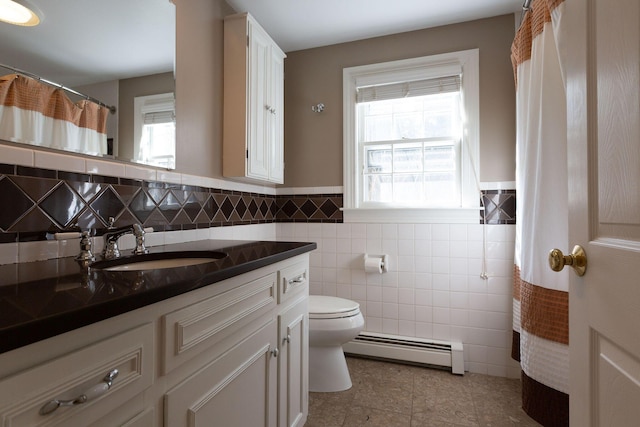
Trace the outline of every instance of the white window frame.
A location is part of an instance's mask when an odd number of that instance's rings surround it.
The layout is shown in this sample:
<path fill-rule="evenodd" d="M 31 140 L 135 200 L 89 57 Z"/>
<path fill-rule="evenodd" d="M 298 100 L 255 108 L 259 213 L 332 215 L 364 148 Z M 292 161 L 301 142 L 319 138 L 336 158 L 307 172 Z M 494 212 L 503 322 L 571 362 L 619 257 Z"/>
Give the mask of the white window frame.
<path fill-rule="evenodd" d="M 347 68 L 343 69 L 343 148 L 344 222 L 443 223 L 478 223 L 480 204 L 478 165 L 479 149 L 479 49 L 472 49 L 436 55 Z M 465 115 L 463 119 L 463 132 L 461 148 L 461 207 L 443 208 L 382 207 L 368 208 L 362 207 L 361 182 L 363 176 L 359 167 L 361 163 L 359 146 L 356 140 L 356 91 L 358 87 L 396 82 L 440 77 L 452 74 L 455 70 L 462 71 L 462 99 Z"/>
<path fill-rule="evenodd" d="M 134 149 L 132 162 L 143 163 L 138 157 L 140 151 L 140 147 L 144 123 L 145 114 L 149 113 L 165 111 L 173 111 L 175 117 L 175 96 L 174 92 L 134 97 Z M 173 157 L 174 165 L 171 169 L 175 169 L 175 148 Z M 151 166 L 161 167 L 165 167 L 160 164 L 154 164 Z"/>

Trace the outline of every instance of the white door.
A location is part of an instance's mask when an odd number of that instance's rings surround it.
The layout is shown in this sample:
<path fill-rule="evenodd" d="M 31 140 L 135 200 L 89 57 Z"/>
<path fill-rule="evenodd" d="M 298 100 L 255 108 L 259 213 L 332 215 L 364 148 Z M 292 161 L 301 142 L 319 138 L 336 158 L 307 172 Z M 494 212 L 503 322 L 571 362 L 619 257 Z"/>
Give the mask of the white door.
<path fill-rule="evenodd" d="M 569 245 L 579 244 L 585 249 L 588 265 L 583 278 L 571 273 L 570 290 L 570 420 L 571 426 L 640 426 L 640 92 L 640 2 L 636 0 L 566 0 L 561 25 L 561 54 L 567 77 L 569 193 Z"/>

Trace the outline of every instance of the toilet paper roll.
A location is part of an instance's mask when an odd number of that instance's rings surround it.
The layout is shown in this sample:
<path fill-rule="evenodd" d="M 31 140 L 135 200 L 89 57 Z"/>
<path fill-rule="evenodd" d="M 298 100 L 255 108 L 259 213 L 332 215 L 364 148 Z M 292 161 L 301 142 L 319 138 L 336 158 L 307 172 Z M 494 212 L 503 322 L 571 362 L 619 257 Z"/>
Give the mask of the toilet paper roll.
<path fill-rule="evenodd" d="M 374 273 L 381 274 L 383 270 L 383 259 L 380 257 L 365 257 L 364 264 L 365 272 L 370 273 Z"/>

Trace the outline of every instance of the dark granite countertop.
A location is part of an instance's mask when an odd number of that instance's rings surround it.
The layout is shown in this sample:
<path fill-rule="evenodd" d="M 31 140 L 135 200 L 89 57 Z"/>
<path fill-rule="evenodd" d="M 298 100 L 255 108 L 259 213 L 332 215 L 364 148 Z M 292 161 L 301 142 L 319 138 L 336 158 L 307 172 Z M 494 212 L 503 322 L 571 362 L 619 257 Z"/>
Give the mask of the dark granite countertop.
<path fill-rule="evenodd" d="M 0 353 L 8 351 L 185 293 L 316 249 L 316 243 L 261 241 L 237 241 L 205 240 L 149 248 L 151 254 L 191 251 L 217 251 L 227 253 L 226 257 L 210 262 L 196 265 L 158 270 L 117 272 L 91 269 L 86 273 L 72 257 L 0 266 Z"/>

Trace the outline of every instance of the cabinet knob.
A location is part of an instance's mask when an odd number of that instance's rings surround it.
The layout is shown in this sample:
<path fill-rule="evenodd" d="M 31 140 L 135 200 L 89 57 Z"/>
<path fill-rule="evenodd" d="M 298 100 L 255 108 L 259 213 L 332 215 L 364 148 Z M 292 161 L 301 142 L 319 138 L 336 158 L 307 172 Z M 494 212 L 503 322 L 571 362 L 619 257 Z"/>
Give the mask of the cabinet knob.
<path fill-rule="evenodd" d="M 114 369 L 105 376 L 102 382 L 92 387 L 74 399 L 64 400 L 54 399 L 44 404 L 39 411 L 40 415 L 47 415 L 55 411 L 61 406 L 72 406 L 82 404 L 99 397 L 108 391 L 112 385 L 114 380 L 118 375 L 118 370 Z"/>
<path fill-rule="evenodd" d="M 279 352 L 278 348 L 276 348 L 271 351 L 272 356 L 277 358 L 279 353 Z"/>
<path fill-rule="evenodd" d="M 284 339 L 283 337 L 283 344 L 286 343 L 290 343 L 291 341 L 291 335 L 287 335 Z"/>

